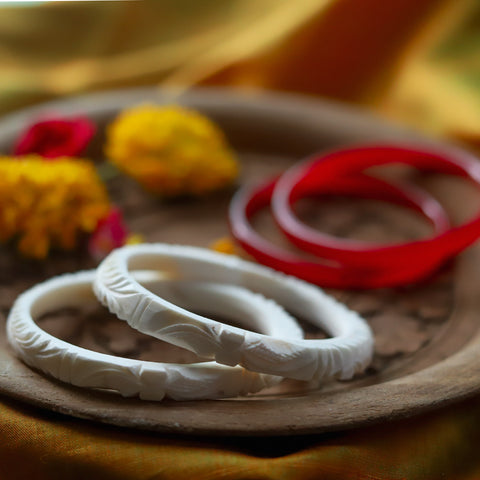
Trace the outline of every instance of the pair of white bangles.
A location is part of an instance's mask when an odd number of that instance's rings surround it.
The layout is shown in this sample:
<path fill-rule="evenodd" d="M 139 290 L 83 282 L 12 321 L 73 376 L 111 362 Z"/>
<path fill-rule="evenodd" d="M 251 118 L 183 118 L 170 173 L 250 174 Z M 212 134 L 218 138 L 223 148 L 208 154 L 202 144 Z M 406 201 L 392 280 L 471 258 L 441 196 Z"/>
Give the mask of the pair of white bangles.
<path fill-rule="evenodd" d="M 25 363 L 60 380 L 77 386 L 117 391 L 124 396 L 137 396 L 146 400 L 160 400 L 165 397 L 180 400 L 232 397 L 255 392 L 280 382 L 283 377 L 320 383 L 325 378 L 349 379 L 368 365 L 373 354 L 373 335 L 367 324 L 360 316 L 313 285 L 238 258 L 195 247 L 160 244 L 145 244 L 125 247 L 113 251 L 95 270 L 59 276 L 37 285 L 19 296 L 8 317 L 7 330 L 9 342 Z M 213 361 L 185 364 L 161 363 L 129 359 L 100 353 L 70 344 L 47 333 L 36 324 L 35 319 L 59 308 L 84 305 L 95 301 L 95 296 L 113 313 L 139 331 L 184 348 Z M 306 340 L 302 329 L 288 311 L 322 329 L 332 338 Z M 251 331 L 219 322 L 191 312 L 186 308 L 232 319 Z"/>

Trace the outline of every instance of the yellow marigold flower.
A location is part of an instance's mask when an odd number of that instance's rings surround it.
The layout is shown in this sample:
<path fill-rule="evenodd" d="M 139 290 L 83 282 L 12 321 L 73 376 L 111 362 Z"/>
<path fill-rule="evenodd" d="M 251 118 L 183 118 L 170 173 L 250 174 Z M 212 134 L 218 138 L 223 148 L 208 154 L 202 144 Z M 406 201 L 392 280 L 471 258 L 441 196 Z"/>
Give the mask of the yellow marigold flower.
<path fill-rule="evenodd" d="M 135 245 L 140 244 L 145 242 L 144 236 L 138 233 L 131 233 L 133 234 L 129 234 L 126 240 L 126 245 Z"/>
<path fill-rule="evenodd" d="M 232 183 L 238 174 L 238 165 L 220 129 L 211 120 L 196 112 L 178 107 L 163 107 L 151 105 L 141 105 L 123 111 L 107 129 L 107 139 L 105 150 L 107 158 L 121 170 L 135 179 L 149 191 L 165 196 L 192 195 L 200 195 L 220 189 Z"/>
<path fill-rule="evenodd" d="M 79 232 L 92 232 L 100 219 L 108 213 L 110 207 L 106 191 L 98 176 L 92 163 L 84 160 L 65 157 L 49 161 L 39 156 L 31 155 L 20 157 L 0 157 L 0 241 L 4 242 L 16 238 L 20 252 L 26 256 L 36 258 L 44 258 L 52 246 L 68 250 L 74 248 Z"/>

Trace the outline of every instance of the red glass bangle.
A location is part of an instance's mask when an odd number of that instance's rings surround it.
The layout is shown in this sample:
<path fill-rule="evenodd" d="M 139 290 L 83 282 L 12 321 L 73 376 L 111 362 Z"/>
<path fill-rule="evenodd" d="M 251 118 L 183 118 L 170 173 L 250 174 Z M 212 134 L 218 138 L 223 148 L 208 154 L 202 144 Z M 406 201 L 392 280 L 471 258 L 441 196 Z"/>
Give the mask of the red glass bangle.
<path fill-rule="evenodd" d="M 290 241 L 302 249 L 323 257 L 339 261 L 353 267 L 366 268 L 398 268 L 406 263 L 441 263 L 470 245 L 480 236 L 480 216 L 463 225 L 426 239 L 394 245 L 379 245 L 336 238 L 317 231 L 301 222 L 295 215 L 293 207 L 299 199 L 330 188 L 330 182 L 339 176 L 352 175 L 368 167 L 396 163 L 410 164 L 418 169 L 463 176 L 480 185 L 480 165 L 476 158 L 466 152 L 452 149 L 449 153 L 431 150 L 417 149 L 395 146 L 375 146 L 341 150 L 329 153 L 306 161 L 293 167 L 279 179 L 272 196 L 272 211 L 278 224 Z"/>
<path fill-rule="evenodd" d="M 232 200 L 229 213 L 231 233 L 246 251 L 258 261 L 273 268 L 325 287 L 342 288 L 374 288 L 400 285 L 416 281 L 420 277 L 428 275 L 438 268 L 438 263 L 417 265 L 410 265 L 406 261 L 404 268 L 399 268 L 394 271 L 369 267 L 358 268 L 325 259 L 312 261 L 274 245 L 255 231 L 250 222 L 251 218 L 261 209 L 269 206 L 276 180 L 255 188 L 243 188 L 238 191 Z M 436 232 L 440 233 L 449 227 L 449 219 L 438 202 L 424 192 L 411 186 L 395 186 L 384 181 L 358 173 L 355 177 L 334 178 L 322 189 L 323 193 L 350 194 L 390 201 L 412 208 L 422 213 L 432 224 Z"/>

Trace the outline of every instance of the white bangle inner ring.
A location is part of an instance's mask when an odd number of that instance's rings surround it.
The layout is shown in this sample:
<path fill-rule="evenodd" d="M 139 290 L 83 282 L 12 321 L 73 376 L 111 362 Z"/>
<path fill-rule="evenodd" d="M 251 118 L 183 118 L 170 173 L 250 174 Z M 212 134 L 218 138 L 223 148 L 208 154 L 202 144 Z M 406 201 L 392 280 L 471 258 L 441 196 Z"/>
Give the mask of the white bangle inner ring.
<path fill-rule="evenodd" d="M 165 397 L 180 400 L 185 400 L 230 397 L 258 391 L 279 382 L 282 378 L 248 371 L 240 367 L 227 367 L 214 362 L 204 362 L 188 364 L 161 363 L 124 358 L 96 352 L 68 343 L 45 332 L 33 319 L 63 307 L 81 306 L 97 302 L 92 289 L 92 283 L 95 277 L 95 271 L 85 271 L 53 278 L 26 291 L 17 298 L 7 320 L 7 333 L 9 342 L 25 363 L 67 383 L 82 387 L 108 389 L 118 392 L 124 396 L 137 396 L 146 400 L 160 400 Z M 139 272 L 146 287 L 173 300 L 180 300 L 189 308 L 202 309 L 208 307 L 206 311 L 239 321 L 247 316 L 251 322 L 248 326 L 267 333 L 293 335 L 302 338 L 303 333 L 296 322 L 282 309 L 273 302 L 244 289 L 222 285 L 158 281 L 159 276 L 151 272 Z M 279 320 L 276 324 L 264 322 L 265 316 Z"/>
<path fill-rule="evenodd" d="M 226 255 L 195 247 L 161 244 L 143 244 L 120 248 L 111 253 L 98 267 L 94 289 L 100 301 L 119 317 L 127 321 L 133 328 L 226 365 L 241 365 L 249 370 L 302 380 L 320 380 L 327 377 L 350 378 L 369 364 L 373 351 L 373 335 L 366 322 L 356 313 L 326 294 L 318 287 L 230 255 Z M 269 336 L 230 326 L 190 312 L 156 295 L 138 283 L 130 274 L 130 270 L 148 269 L 158 271 L 169 279 L 219 283 L 241 286 L 274 300 L 296 316 L 307 320 L 326 331 L 332 338 L 317 340 L 306 340 L 280 335 Z M 264 321 L 275 322 L 274 318 Z"/>

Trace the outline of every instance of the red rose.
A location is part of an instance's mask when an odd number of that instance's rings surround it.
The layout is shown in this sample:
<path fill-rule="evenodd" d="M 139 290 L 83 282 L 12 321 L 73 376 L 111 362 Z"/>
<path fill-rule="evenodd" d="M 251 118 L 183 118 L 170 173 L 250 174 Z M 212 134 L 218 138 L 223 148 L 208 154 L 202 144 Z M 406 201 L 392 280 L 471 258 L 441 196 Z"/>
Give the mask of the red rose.
<path fill-rule="evenodd" d="M 123 217 L 121 211 L 117 208 L 112 208 L 107 216 L 100 220 L 95 230 L 89 238 L 88 247 L 89 252 L 92 257 L 98 260 L 102 259 L 114 249 L 125 245 L 128 237 L 128 231 L 123 221 Z"/>
<path fill-rule="evenodd" d="M 85 149 L 95 132 L 95 126 L 89 119 L 82 117 L 68 119 L 60 118 L 53 118 L 40 121 L 30 126 L 18 140 L 15 146 L 13 155 L 22 155 L 32 153 L 48 158 L 53 158 L 63 156 L 68 156 L 72 157 L 77 156 Z"/>

